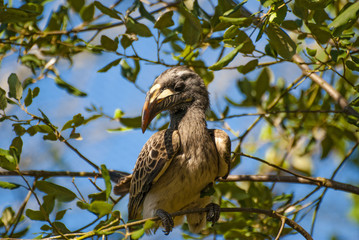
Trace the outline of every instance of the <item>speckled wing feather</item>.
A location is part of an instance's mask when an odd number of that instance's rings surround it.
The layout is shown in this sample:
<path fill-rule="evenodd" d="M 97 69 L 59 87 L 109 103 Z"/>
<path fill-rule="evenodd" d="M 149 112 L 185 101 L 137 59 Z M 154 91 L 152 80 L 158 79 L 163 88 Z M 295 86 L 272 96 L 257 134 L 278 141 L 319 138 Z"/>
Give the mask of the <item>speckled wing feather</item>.
<path fill-rule="evenodd" d="M 231 164 L 231 142 L 229 137 L 226 133 L 225 131 L 217 129 L 211 129 L 207 130 L 209 131 L 211 137 L 215 144 L 217 151 L 219 155 L 219 167 L 218 165 L 219 172 L 219 176 L 217 177 L 227 178 L 228 175 L 230 170 Z"/>
<path fill-rule="evenodd" d="M 129 211 L 129 219 L 137 219 L 141 217 L 142 207 L 144 199 L 151 187 L 161 176 L 166 170 L 174 157 L 180 148 L 180 138 L 178 132 L 175 130 L 166 129 L 168 130 L 163 130 L 156 133 L 148 140 L 142 149 L 137 160 L 132 176 L 130 191 L 130 196 L 128 209 Z"/>

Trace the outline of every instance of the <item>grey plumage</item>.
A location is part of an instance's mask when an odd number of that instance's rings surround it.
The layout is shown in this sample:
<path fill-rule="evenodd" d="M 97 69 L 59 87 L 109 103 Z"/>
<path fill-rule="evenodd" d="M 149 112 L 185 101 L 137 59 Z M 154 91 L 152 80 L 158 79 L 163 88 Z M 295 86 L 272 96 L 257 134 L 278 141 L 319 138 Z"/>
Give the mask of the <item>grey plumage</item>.
<path fill-rule="evenodd" d="M 142 116 L 142 131 L 146 129 L 151 120 L 160 112 L 166 110 L 170 111 L 170 124 L 169 129 L 157 132 L 147 141 L 138 157 L 130 182 L 129 219 L 135 219 L 152 217 L 156 215 L 156 210 L 161 209 L 170 213 L 186 209 L 207 206 L 211 201 L 210 197 L 200 197 L 201 191 L 219 177 L 227 177 L 230 166 L 230 140 L 226 133 L 221 130 L 206 129 L 205 112 L 209 105 L 208 93 L 203 81 L 196 73 L 185 67 L 181 66 L 168 69 L 156 79 L 147 95 Z M 201 214 L 191 214 L 187 215 L 190 231 L 199 232 L 205 225 L 206 220 L 205 213 Z M 178 217 L 173 220 L 175 225 L 182 223 L 183 217 Z"/>

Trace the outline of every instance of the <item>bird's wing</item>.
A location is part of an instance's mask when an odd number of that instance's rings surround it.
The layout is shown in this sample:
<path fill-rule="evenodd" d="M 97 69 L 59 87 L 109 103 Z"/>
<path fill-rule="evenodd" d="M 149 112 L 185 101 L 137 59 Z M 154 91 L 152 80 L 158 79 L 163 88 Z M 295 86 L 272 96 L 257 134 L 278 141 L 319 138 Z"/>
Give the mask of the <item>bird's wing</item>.
<path fill-rule="evenodd" d="M 228 175 L 230 170 L 231 160 L 231 142 L 229 137 L 226 133 L 225 131 L 217 129 L 210 129 L 208 130 L 215 144 L 217 151 L 219 155 L 219 167 L 218 165 L 219 172 L 219 176 L 217 177 L 227 178 Z"/>
<path fill-rule="evenodd" d="M 180 138 L 178 132 L 179 131 L 167 129 L 168 130 L 163 130 L 156 133 L 148 140 L 142 149 L 137 160 L 132 176 L 130 191 L 130 196 L 128 210 L 129 208 L 129 219 L 136 219 L 140 217 L 142 210 L 142 205 L 145 197 L 152 185 L 152 184 L 156 182 L 166 170 L 174 157 L 180 148 Z"/>

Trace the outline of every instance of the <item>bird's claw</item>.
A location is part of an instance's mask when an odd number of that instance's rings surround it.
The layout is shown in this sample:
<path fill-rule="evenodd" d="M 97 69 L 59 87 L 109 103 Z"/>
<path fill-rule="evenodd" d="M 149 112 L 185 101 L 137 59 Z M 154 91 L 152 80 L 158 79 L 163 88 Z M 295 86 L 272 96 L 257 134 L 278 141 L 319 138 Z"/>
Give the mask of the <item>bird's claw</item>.
<path fill-rule="evenodd" d="M 220 216 L 220 207 L 219 205 L 214 203 L 211 203 L 206 206 L 207 212 L 207 221 L 213 222 L 212 223 L 212 227 L 218 220 Z"/>
<path fill-rule="evenodd" d="M 165 235 L 167 235 L 171 232 L 173 227 L 174 227 L 174 224 L 172 216 L 167 212 L 165 210 L 159 209 L 156 212 L 156 216 L 157 216 L 161 219 L 164 229 L 163 231 Z"/>

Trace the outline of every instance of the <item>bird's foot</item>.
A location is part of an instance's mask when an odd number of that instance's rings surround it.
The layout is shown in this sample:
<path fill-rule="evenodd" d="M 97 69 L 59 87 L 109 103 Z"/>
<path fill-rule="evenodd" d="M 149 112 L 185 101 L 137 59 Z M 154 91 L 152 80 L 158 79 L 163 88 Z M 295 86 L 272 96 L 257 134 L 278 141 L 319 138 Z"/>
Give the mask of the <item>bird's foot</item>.
<path fill-rule="evenodd" d="M 155 215 L 159 217 L 161 219 L 164 229 L 163 231 L 165 235 L 167 235 L 171 232 L 173 227 L 174 227 L 174 224 L 172 216 L 167 212 L 165 210 L 159 209 L 158 208 Z"/>
<path fill-rule="evenodd" d="M 207 214 L 207 218 L 206 216 L 207 221 L 213 222 L 212 223 L 212 227 L 218 220 L 220 216 L 220 207 L 219 205 L 214 203 L 211 203 L 206 206 Z"/>

